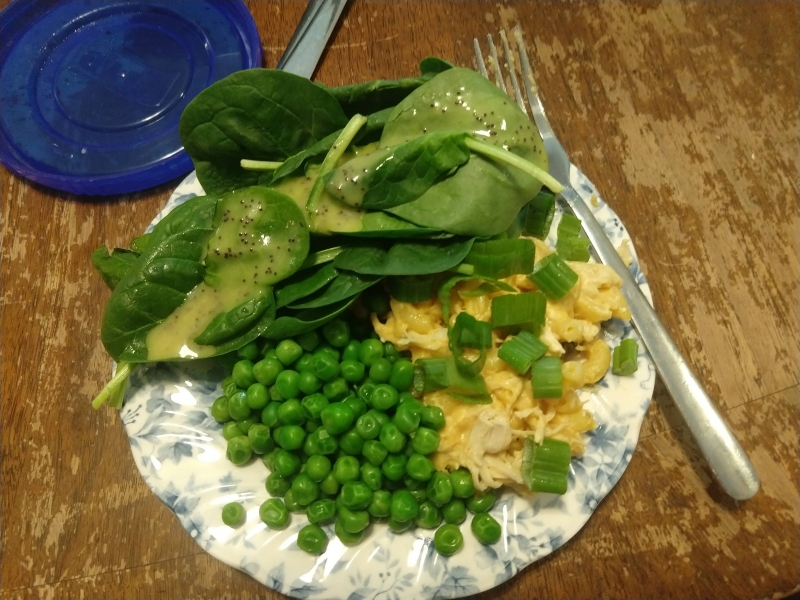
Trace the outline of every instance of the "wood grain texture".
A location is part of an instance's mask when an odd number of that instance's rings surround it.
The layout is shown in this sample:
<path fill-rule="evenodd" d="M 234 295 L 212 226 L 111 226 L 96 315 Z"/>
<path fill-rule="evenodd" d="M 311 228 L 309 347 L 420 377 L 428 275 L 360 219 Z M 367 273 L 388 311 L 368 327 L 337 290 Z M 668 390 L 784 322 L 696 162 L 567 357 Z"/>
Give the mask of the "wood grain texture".
<path fill-rule="evenodd" d="M 390 2 L 353 0 L 315 77 L 329 85 L 413 74 L 420 58 L 435 54 L 471 67 L 473 38 L 520 22 L 525 30 L 548 115 L 571 157 L 598 187 L 630 230 L 663 320 L 748 451 L 762 479 L 762 491 L 749 502 L 733 503 L 718 489 L 660 382 L 629 469 L 581 532 L 560 550 L 481 598 L 781 598 L 799 589 L 798 381 L 798 95 L 800 7 L 794 1 L 642 2 Z M 91 411 L 89 400 L 108 378 L 110 363 L 99 340 L 99 323 L 108 292 L 89 264 L 89 254 L 98 244 L 125 245 L 158 213 L 177 181 L 137 194 L 102 199 L 73 196 L 35 186 L 2 170 L 2 316 L 2 364 L 0 533 L 2 544 L 0 595 L 4 598 L 282 598 L 204 553 L 145 485 L 134 466 L 123 428 L 113 411 Z M 303 2 L 248 1 L 260 30 L 267 66 L 274 66 L 302 13 Z"/>

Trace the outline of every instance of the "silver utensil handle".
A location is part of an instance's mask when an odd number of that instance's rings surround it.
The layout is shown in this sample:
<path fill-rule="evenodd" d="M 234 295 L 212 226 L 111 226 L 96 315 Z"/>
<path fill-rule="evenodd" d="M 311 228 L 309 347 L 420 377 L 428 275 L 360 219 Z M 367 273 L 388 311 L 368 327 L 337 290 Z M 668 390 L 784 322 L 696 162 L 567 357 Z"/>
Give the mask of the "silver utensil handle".
<path fill-rule="evenodd" d="M 719 483 L 730 496 L 737 500 L 746 500 L 755 495 L 759 488 L 759 478 L 747 455 L 719 413 L 684 359 L 679 350 L 615 249 L 589 207 L 573 189 L 567 188 L 561 194 L 580 220 L 586 234 L 602 262 L 612 267 L 623 280 L 622 292 L 629 305 L 634 323 L 666 387 L 674 400 Z"/>
<path fill-rule="evenodd" d="M 299 24 L 276 68 L 307 78 L 312 76 L 329 38 L 332 33 L 345 6 L 347 0 L 309 0 L 308 4 Z"/>

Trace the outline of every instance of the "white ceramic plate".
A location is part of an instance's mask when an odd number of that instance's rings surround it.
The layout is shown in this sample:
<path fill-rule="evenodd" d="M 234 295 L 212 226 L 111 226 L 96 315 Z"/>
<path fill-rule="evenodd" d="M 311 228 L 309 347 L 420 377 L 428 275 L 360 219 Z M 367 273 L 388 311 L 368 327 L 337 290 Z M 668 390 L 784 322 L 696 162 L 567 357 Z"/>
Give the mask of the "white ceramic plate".
<path fill-rule="evenodd" d="M 464 548 L 451 557 L 442 557 L 433 549 L 432 530 L 414 529 L 396 536 L 384 525 L 373 525 L 369 534 L 359 546 L 350 549 L 339 542 L 328 525 L 330 541 L 326 553 L 315 558 L 298 549 L 295 542 L 299 529 L 308 523 L 304 515 L 293 514 L 286 530 L 272 532 L 259 519 L 258 508 L 268 497 L 264 484 L 268 472 L 259 459 L 238 468 L 225 459 L 226 444 L 219 425 L 210 415 L 211 404 L 221 393 L 222 367 L 214 360 L 175 364 L 159 364 L 133 372 L 121 416 L 130 440 L 134 460 L 148 486 L 174 513 L 190 536 L 212 556 L 245 572 L 272 589 L 297 598 L 367 600 L 456 598 L 487 590 L 506 581 L 522 569 L 566 543 L 583 526 L 626 469 L 637 443 L 640 427 L 652 396 L 656 372 L 648 355 L 640 349 L 639 368 L 633 377 L 621 378 L 608 374 L 592 390 L 581 393 L 599 426 L 587 436 L 586 454 L 572 461 L 568 492 L 563 496 L 540 494 L 530 499 L 505 490 L 490 513 L 502 524 L 502 539 L 494 546 L 482 546 L 469 531 L 470 519 L 462 525 Z M 618 217 L 602 200 L 590 201 L 597 193 L 592 183 L 573 165 L 570 182 L 588 204 L 616 246 L 629 237 Z M 177 205 L 203 192 L 193 173 L 181 183 L 151 226 Z M 230 501 L 241 501 L 248 512 L 246 523 L 234 530 L 221 522 L 221 508 Z M 604 326 L 602 335 L 613 346 L 623 337 L 637 337 L 628 323 L 613 320 Z M 648 299 L 650 291 L 635 259 L 630 268 Z"/>

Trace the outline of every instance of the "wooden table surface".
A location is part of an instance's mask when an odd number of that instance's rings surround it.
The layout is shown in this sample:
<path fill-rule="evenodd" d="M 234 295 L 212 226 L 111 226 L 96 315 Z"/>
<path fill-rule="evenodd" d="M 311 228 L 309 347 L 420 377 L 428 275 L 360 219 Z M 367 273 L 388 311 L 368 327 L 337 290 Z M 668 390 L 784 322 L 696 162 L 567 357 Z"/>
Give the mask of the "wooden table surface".
<path fill-rule="evenodd" d="M 715 483 L 660 381 L 629 469 L 582 530 L 561 549 L 480 598 L 780 598 L 798 590 L 798 183 L 798 3 L 790 1 L 646 2 L 384 2 L 353 1 L 315 76 L 327 84 L 412 75 L 422 57 L 435 54 L 472 67 L 472 39 L 520 22 L 527 34 L 544 100 L 556 130 L 573 160 L 596 184 L 629 228 L 651 286 L 658 312 L 748 452 L 761 477 L 761 492 L 747 502 L 729 500 Z M 93 411 L 88 403 L 109 377 L 110 361 L 99 340 L 99 323 L 109 292 L 90 265 L 89 254 L 97 245 L 124 246 L 145 228 L 176 186 L 177 181 L 141 193 L 111 198 L 78 197 L 36 186 L 2 170 L 2 598 L 282 598 L 204 553 L 145 485 L 134 464 L 121 423 L 113 410 Z M 248 1 L 263 40 L 266 66 L 274 66 L 302 12 L 304 2 Z"/>

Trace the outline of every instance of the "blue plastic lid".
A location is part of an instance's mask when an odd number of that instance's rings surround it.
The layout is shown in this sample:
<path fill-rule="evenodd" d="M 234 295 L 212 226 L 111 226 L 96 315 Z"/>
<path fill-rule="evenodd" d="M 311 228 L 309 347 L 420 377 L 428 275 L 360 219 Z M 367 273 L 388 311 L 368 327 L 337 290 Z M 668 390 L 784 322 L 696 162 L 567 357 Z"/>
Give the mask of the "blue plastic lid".
<path fill-rule="evenodd" d="M 178 130 L 180 116 L 187 103 L 210 84 L 236 71 L 261 66 L 261 46 L 255 23 L 242 0 L 14 0 L 0 15 L 0 159 L 11 171 L 46 186 L 78 194 L 103 195 L 134 192 L 164 183 L 192 170 L 192 161 L 183 149 Z"/>

